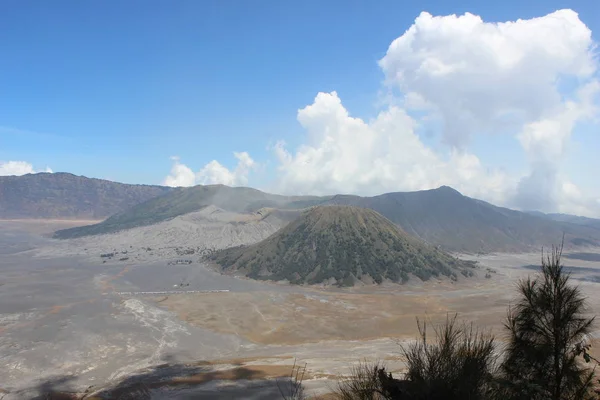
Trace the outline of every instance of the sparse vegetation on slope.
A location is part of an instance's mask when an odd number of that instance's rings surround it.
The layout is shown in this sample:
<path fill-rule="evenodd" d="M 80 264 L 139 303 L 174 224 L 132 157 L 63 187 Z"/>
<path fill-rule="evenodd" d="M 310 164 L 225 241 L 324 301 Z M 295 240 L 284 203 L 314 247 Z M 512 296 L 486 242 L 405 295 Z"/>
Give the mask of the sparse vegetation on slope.
<path fill-rule="evenodd" d="M 411 275 L 426 280 L 432 277 L 445 276 L 455 280 L 460 275 L 469 276 L 473 274 L 473 264 L 455 258 L 410 236 L 375 211 L 363 208 L 344 206 L 320 206 L 306 211 L 297 219 L 267 239 L 254 245 L 223 250 L 210 257 L 225 270 L 239 271 L 254 279 L 287 280 L 296 284 L 333 283 L 344 286 L 353 286 L 356 280 L 371 280 L 378 283 L 388 280 L 395 282 L 406 282 Z"/>

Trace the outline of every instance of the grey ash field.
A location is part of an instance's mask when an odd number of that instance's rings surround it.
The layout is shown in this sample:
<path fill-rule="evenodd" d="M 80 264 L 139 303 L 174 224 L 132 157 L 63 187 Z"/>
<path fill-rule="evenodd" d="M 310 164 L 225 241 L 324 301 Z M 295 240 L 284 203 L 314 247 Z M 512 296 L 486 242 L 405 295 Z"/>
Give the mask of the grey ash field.
<path fill-rule="evenodd" d="M 392 373 L 403 369 L 398 342 L 413 340 L 416 334 L 415 317 L 427 317 L 436 323 L 457 312 L 461 318 L 498 333 L 518 279 L 535 272 L 541 246 L 556 243 L 564 235 L 567 252 L 564 262 L 589 298 L 590 313 L 600 311 L 600 231 L 593 220 L 561 215 L 530 215 L 466 197 L 448 187 L 412 193 L 392 193 L 371 197 L 337 195 L 324 197 L 278 196 L 251 189 L 213 185 L 171 190 L 114 183 L 62 174 L 39 174 L 20 179 L 0 180 L 0 184 L 23 195 L 0 198 L 0 313 L 0 395 L 5 399 L 31 399 L 39 392 L 53 389 L 106 398 L 141 380 L 151 385 L 153 399 L 218 398 L 218 394 L 247 398 L 280 398 L 275 378 L 289 375 L 294 360 L 308 364 L 304 383 L 311 394 L 327 392 L 336 378 L 349 373 L 352 365 L 361 359 L 384 361 Z M 69 190 L 72 180 L 82 183 Z"/>
<path fill-rule="evenodd" d="M 314 393 L 326 392 L 333 378 L 348 373 L 351 364 L 363 358 L 384 360 L 392 371 L 402 370 L 396 341 L 411 340 L 415 334 L 414 317 L 426 315 L 434 320 L 441 320 L 450 312 L 458 312 L 461 318 L 497 331 L 511 299 L 515 280 L 532 272 L 527 266 L 539 263 L 539 253 L 505 254 L 462 257 L 478 261 L 477 276 L 453 282 L 447 279 L 415 280 L 409 285 L 384 284 L 380 286 L 366 285 L 346 289 L 295 286 L 254 281 L 240 277 L 221 275 L 202 263 L 197 255 L 181 255 L 181 247 L 161 240 L 161 235 L 195 241 L 207 235 L 212 237 L 216 247 L 225 238 L 242 243 L 267 237 L 284 223 L 274 217 L 270 222 L 252 220 L 252 215 L 234 216 L 252 221 L 246 224 L 222 222 L 234 218 L 232 213 L 219 212 L 219 217 L 191 214 L 150 227 L 142 227 L 105 237 L 82 238 L 66 242 L 47 238 L 53 230 L 83 222 L 39 221 L 4 221 L 0 223 L 0 353 L 3 367 L 0 371 L 0 389 L 8 393 L 5 398 L 32 398 L 40 386 L 79 392 L 101 390 L 103 386 L 141 373 L 156 376 L 194 375 L 200 385 L 166 385 L 154 390 L 154 398 L 186 398 L 192 389 L 198 398 L 214 398 L 216 392 L 242 390 L 251 398 L 278 398 L 272 378 L 288 374 L 295 357 L 308 365 L 307 388 Z M 600 263 L 594 254 L 586 250 L 585 260 L 564 258 L 590 300 L 591 311 L 600 310 Z M 177 369 L 147 370 L 153 366 L 166 363 L 187 366 L 188 370 Z M 99 256 L 110 250 L 127 256 L 108 259 Z M 237 371 L 241 368 L 252 373 L 229 376 L 222 371 Z M 193 263 L 169 265 L 170 261 L 190 258 Z M 190 293 L 135 293 L 135 292 L 186 291 Z M 215 234 L 216 230 L 230 225 L 231 231 Z M 196 293 L 211 290 L 229 290 L 225 292 Z"/>

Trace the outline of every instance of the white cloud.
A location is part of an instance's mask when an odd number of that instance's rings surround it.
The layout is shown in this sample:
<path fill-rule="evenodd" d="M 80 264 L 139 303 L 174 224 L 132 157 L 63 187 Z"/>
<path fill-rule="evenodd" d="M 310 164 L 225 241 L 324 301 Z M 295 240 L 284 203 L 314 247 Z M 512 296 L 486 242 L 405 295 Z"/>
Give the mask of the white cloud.
<path fill-rule="evenodd" d="M 443 139 L 450 146 L 460 148 L 468 146 L 470 136 L 482 132 L 508 132 L 517 136 L 529 160 L 529 171 L 519 182 L 508 204 L 519 208 L 551 211 L 566 207 L 565 178 L 559 178 L 561 165 L 566 155 L 572 132 L 577 123 L 596 114 L 594 95 L 598 92 L 598 83 L 595 78 L 598 68 L 591 32 L 573 10 L 560 10 L 542 17 L 501 23 L 485 23 L 480 17 L 470 14 L 435 17 L 423 12 L 402 36 L 393 41 L 380 63 L 388 84 L 396 87 L 404 94 L 406 107 L 418 109 L 428 109 L 442 120 L 444 126 Z"/>
<path fill-rule="evenodd" d="M 386 107 L 372 120 L 368 121 L 351 116 L 336 92 L 318 94 L 313 103 L 299 110 L 297 117 L 306 134 L 298 148 L 290 149 L 282 141 L 272 148 L 278 163 L 277 180 L 271 191 L 293 194 L 323 194 L 346 193 L 370 195 L 392 191 L 425 189 L 449 185 L 470 196 L 517 208 L 579 213 L 600 217 L 599 201 L 585 189 L 576 186 L 560 169 L 568 154 L 572 132 L 580 121 L 598 116 L 597 98 L 600 88 L 597 78 L 598 62 L 590 30 L 572 10 L 561 10 L 538 18 L 489 24 L 474 14 L 437 16 L 422 12 L 407 31 L 392 42 L 379 64 L 385 75 L 382 97 Z M 482 134 L 509 134 L 520 144 L 528 162 L 528 169 L 511 176 L 500 169 L 492 169 L 470 149 L 470 137 Z M 208 164 L 195 176 L 195 181 L 231 184 L 247 181 L 249 167 L 237 167 L 230 171 L 215 160 Z M 442 125 L 442 150 L 427 146 L 416 133 L 417 127 L 429 132 Z M 513 162 L 514 155 L 506 153 L 506 166 Z M 400 101 L 389 94 L 401 95 Z"/>
<path fill-rule="evenodd" d="M 565 177 L 560 177 L 560 168 L 566 156 L 571 135 L 577 122 L 594 116 L 598 112 L 593 99 L 600 91 L 600 85 L 597 81 L 593 81 L 579 89 L 577 99 L 564 102 L 554 114 L 533 122 L 525 124 L 518 138 L 529 159 L 530 167 L 530 173 L 520 180 L 512 203 L 516 206 L 526 209 L 535 209 L 545 211 L 554 211 L 558 209 L 572 210 L 572 212 L 581 212 L 582 208 L 586 208 L 588 213 L 595 212 L 582 204 L 591 204 L 589 199 Z"/>
<path fill-rule="evenodd" d="M 242 186 L 248 184 L 248 176 L 252 169 L 256 168 L 256 163 L 247 152 L 234 152 L 234 156 L 238 161 L 237 166 L 232 171 L 215 160 L 208 163 L 198 172 L 194 173 L 191 168 L 186 165 L 181 163 L 178 157 L 171 157 L 174 162 L 170 174 L 164 179 L 163 184 L 167 186 L 193 186 L 197 184 L 222 184 L 230 186 Z"/>
<path fill-rule="evenodd" d="M 350 116 L 336 93 L 318 93 L 313 104 L 298 111 L 298 120 L 307 132 L 308 143 L 300 146 L 292 155 L 281 142 L 274 149 L 279 162 L 279 183 L 276 190 L 286 193 L 324 194 L 339 193 L 378 194 L 389 191 L 426 189 L 448 184 L 466 193 L 499 202 L 504 201 L 510 181 L 501 171 L 488 171 L 476 156 L 455 148 L 444 155 L 437 154 L 423 144 L 414 131 L 417 123 L 403 110 L 394 106 L 382 112 L 372 121 L 368 122 Z"/>
<path fill-rule="evenodd" d="M 582 193 L 575 195 L 574 185 L 560 174 L 561 163 L 566 156 L 572 131 L 578 122 L 597 114 L 595 98 L 599 85 L 595 77 L 597 66 L 591 32 L 572 10 L 562 10 L 539 18 L 502 23 L 487 23 L 473 14 L 434 17 L 423 12 L 402 36 L 393 41 L 380 63 L 388 86 L 399 89 L 404 99 L 401 104 L 409 110 L 430 111 L 424 118 L 415 121 L 388 99 L 389 107 L 370 122 L 350 117 L 336 93 L 320 93 L 313 104 L 298 111 L 298 120 L 307 131 L 306 142 L 292 154 L 281 143 L 275 150 L 280 163 L 280 187 L 287 192 L 322 193 L 340 192 L 370 194 L 396 190 L 417 190 L 448 184 L 469 195 L 497 203 L 521 208 L 599 212 L 588 208 L 593 202 Z M 529 169 L 520 176 L 508 176 L 501 171 L 488 169 L 476 155 L 469 152 L 469 137 L 475 134 L 505 132 L 514 135 L 521 144 L 529 162 Z M 443 122 L 443 140 L 448 146 L 448 153 L 437 153 L 424 145 L 414 131 L 416 125 L 430 123 L 432 115 Z M 558 86 L 565 82 L 570 86 L 566 93 Z M 506 154 L 506 162 L 511 163 L 512 155 Z"/>
<path fill-rule="evenodd" d="M 465 146 L 470 135 L 478 131 L 492 131 L 518 127 L 522 123 L 539 119 L 554 111 L 563 102 L 556 83 L 567 76 L 582 80 L 590 78 L 597 69 L 591 32 L 579 19 L 576 12 L 569 10 L 560 10 L 542 17 L 501 23 L 486 23 L 478 16 L 468 13 L 461 16 L 436 16 L 423 12 L 403 35 L 393 41 L 380 63 L 389 84 L 397 86 L 407 97 L 411 106 L 417 99 L 421 107 L 426 104 L 439 114 L 445 125 L 444 140 L 452 146 Z"/>
<path fill-rule="evenodd" d="M 18 176 L 27 174 L 31 174 L 41 172 L 45 172 L 52 173 L 53 171 L 47 166 L 45 170 L 39 171 L 35 170 L 32 164 L 24 161 L 13 161 L 1 162 L 0 160 L 0 176 L 9 176 L 14 175 Z"/>
<path fill-rule="evenodd" d="M 234 152 L 234 156 L 238 161 L 236 168 L 232 170 L 230 170 L 219 163 L 218 161 L 214 160 L 209 163 L 196 174 L 196 182 L 203 184 L 222 184 L 230 186 L 240 186 L 248 184 L 248 176 L 250 172 L 255 165 L 254 161 L 247 152 Z"/>
<path fill-rule="evenodd" d="M 435 17 L 423 12 L 408 31 L 391 44 L 386 55 L 380 62 L 389 84 L 397 86 L 405 95 L 405 104 L 409 107 L 428 108 L 441 117 L 444 124 L 444 141 L 452 146 L 459 147 L 467 145 L 469 136 L 480 131 L 516 133 L 529 161 L 529 171 L 519 182 L 508 204 L 519 208 L 547 210 L 564 209 L 581 210 L 565 192 L 568 179 L 560 176 L 561 165 L 566 156 L 573 128 L 582 120 L 596 115 L 595 99 L 599 86 L 596 76 L 598 64 L 590 31 L 572 10 L 560 10 L 543 17 L 496 24 L 482 22 L 480 17 L 472 15 Z M 571 88 L 560 90 L 561 83 Z"/>
<path fill-rule="evenodd" d="M 174 156 L 170 158 L 174 161 L 169 175 L 164 179 L 163 184 L 167 186 L 174 187 L 187 187 L 195 185 L 195 174 L 190 168 L 185 165 L 180 163 L 179 157 Z"/>
<path fill-rule="evenodd" d="M 594 217 L 600 217 L 600 197 L 596 198 L 584 194 L 581 189 L 571 182 L 565 177 L 561 177 L 556 180 L 561 182 L 558 193 L 558 204 L 554 212 L 565 213 Z"/>

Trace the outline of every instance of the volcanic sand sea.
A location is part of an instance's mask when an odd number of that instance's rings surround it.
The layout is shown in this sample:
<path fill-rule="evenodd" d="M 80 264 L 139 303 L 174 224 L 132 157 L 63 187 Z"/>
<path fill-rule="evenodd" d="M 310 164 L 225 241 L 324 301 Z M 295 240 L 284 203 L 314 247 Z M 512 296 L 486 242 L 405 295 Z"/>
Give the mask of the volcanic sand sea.
<path fill-rule="evenodd" d="M 58 388 L 77 390 L 125 377 L 140 369 L 167 362 L 172 364 L 204 361 L 201 380 L 230 381 L 232 376 L 246 377 L 250 375 L 214 371 L 233 371 L 237 368 L 254 368 L 253 379 L 262 382 L 269 377 L 287 374 L 295 359 L 307 367 L 307 388 L 316 392 L 328 390 L 332 383 L 330 378 L 348 373 L 351 364 L 363 359 L 384 361 L 392 371 L 402 370 L 399 345 L 416 337 L 415 317 L 428 318 L 435 322 L 443 321 L 448 314 L 458 313 L 461 320 L 467 320 L 501 335 L 501 325 L 509 304 L 516 296 L 515 286 L 518 279 L 534 272 L 525 266 L 539 264 L 540 254 L 497 254 L 462 257 L 478 260 L 480 265 L 477 278 L 461 280 L 454 284 L 448 281 L 412 282 L 404 286 L 389 285 L 342 289 L 308 288 L 258 282 L 221 275 L 196 261 L 189 265 L 168 265 L 169 258 L 158 251 L 154 259 L 146 254 L 145 262 L 107 261 L 91 251 L 94 240 L 58 242 L 43 236 L 55 229 L 76 225 L 77 221 L 13 221 L 0 221 L 0 356 L 5 367 L 0 372 L 0 387 L 14 398 L 27 398 L 32 392 L 25 390 L 54 379 Z M 600 311 L 600 263 L 564 258 L 565 265 L 573 267 L 573 277 L 588 297 L 591 314 Z M 224 292 L 175 294 L 118 294 L 125 292 L 176 291 L 228 290 Z M 141 252 L 139 240 L 128 242 L 121 236 L 118 251 Z M 172 389 L 156 388 L 159 398 L 174 398 Z M 223 388 L 200 384 L 207 395 Z M 70 243 L 72 247 L 66 257 L 60 254 Z M 191 390 L 178 384 L 178 390 Z"/>

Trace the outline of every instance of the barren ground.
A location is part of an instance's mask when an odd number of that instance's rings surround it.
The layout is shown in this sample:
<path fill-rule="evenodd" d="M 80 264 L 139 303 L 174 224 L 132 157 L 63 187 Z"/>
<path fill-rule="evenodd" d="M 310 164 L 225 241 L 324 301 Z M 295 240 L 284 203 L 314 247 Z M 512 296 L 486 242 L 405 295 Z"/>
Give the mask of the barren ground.
<path fill-rule="evenodd" d="M 502 254 L 462 257 L 479 260 L 478 277 L 453 284 L 448 281 L 410 282 L 406 285 L 365 286 L 352 289 L 307 288 L 257 282 L 220 275 L 193 259 L 190 265 L 168 265 L 169 261 L 182 258 L 175 249 L 177 242 L 164 242 L 161 251 L 145 251 L 144 246 L 161 247 L 150 227 L 103 238 L 58 242 L 43 236 L 56 229 L 84 223 L 80 221 L 0 221 L 0 358 L 4 367 L 0 372 L 0 391 L 10 392 L 5 398 L 30 398 L 40 384 L 66 390 L 81 391 L 90 386 L 101 394 L 103 383 L 149 376 L 162 378 L 166 383 L 153 387 L 153 398 L 187 398 L 202 392 L 201 398 L 215 398 L 215 393 L 243 394 L 248 398 L 277 398 L 279 392 L 272 379 L 289 374 L 294 360 L 307 365 L 306 386 L 315 393 L 328 391 L 335 377 L 348 373 L 352 364 L 360 360 L 383 360 L 393 372 L 402 370 L 399 343 L 406 343 L 416 336 L 415 317 L 440 322 L 449 314 L 458 313 L 460 320 L 470 321 L 501 336 L 501 325 L 508 306 L 516 295 L 515 286 L 518 279 L 536 271 L 527 265 L 539 265 L 539 254 Z M 192 237 L 185 244 L 200 243 L 209 235 L 211 246 L 223 246 L 234 231 L 238 242 L 259 240 L 280 222 L 261 220 L 234 224 L 204 215 L 188 215 L 187 219 L 169 221 L 156 236 Z M 600 309 L 600 262 L 563 258 L 589 300 L 590 312 L 596 314 Z M 127 260 L 112 259 L 103 263 L 100 253 L 111 247 L 134 256 Z M 179 368 L 155 368 L 166 362 Z M 140 293 L 184 291 L 191 293 Z M 209 290 L 227 290 L 222 292 L 197 292 Z M 600 356 L 597 345 L 593 354 Z M 155 241 L 145 246 L 145 239 Z"/>

